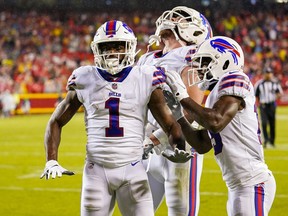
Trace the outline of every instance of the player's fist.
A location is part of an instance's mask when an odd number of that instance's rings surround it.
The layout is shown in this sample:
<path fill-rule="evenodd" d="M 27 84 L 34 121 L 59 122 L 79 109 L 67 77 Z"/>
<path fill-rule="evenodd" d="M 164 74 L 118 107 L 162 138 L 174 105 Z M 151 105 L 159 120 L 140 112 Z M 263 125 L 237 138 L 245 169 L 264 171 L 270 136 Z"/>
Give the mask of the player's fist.
<path fill-rule="evenodd" d="M 50 177 L 51 174 L 52 179 L 55 179 L 57 175 L 57 177 L 61 177 L 63 175 L 74 175 L 74 172 L 70 171 L 69 171 L 61 166 L 59 164 L 56 160 L 51 160 L 47 161 L 43 172 L 40 177 L 42 179 L 45 175 L 45 179 L 48 180 Z"/>

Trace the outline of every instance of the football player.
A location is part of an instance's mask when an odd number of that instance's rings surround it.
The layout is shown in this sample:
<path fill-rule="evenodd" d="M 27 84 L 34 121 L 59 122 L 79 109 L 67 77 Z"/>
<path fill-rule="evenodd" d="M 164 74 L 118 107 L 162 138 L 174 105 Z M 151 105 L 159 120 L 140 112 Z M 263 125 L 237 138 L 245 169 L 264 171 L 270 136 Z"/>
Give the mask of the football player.
<path fill-rule="evenodd" d="M 181 215 L 185 216 L 190 215 L 198 215 L 200 200 L 199 191 L 203 160 L 203 155 L 199 154 L 192 148 L 191 151 L 194 156 L 189 162 L 178 164 L 172 162 L 161 156 L 162 151 L 171 151 L 167 137 L 153 116 L 149 115 L 149 122 L 146 129 L 146 133 L 147 137 L 143 145 L 148 146 L 154 145 L 155 154 L 151 154 L 146 162 L 149 181 L 152 192 L 154 207 L 156 211 L 165 196 L 169 216 Z M 189 96 L 200 104 L 203 99 L 204 93 L 196 86 L 189 87 L 187 81 L 188 71 L 190 68 L 187 64 L 190 60 L 199 44 L 213 36 L 211 27 L 204 15 L 193 9 L 183 6 L 179 6 L 165 12 L 156 20 L 156 30 L 155 35 L 151 36 L 150 45 L 154 43 L 158 46 L 161 42 L 164 48 L 161 50 L 152 51 L 145 54 L 140 58 L 137 64 L 142 65 L 147 64 L 165 68 L 174 72 L 180 74 L 187 86 Z"/>
<path fill-rule="evenodd" d="M 219 36 L 210 39 L 202 43 L 192 59 L 192 73 L 199 78 L 193 82 L 211 89 L 204 108 L 190 98 L 181 79 L 177 74 L 167 72 L 168 81 L 175 94 L 176 99 L 180 102 L 184 109 L 191 114 L 196 121 L 206 129 L 195 131 L 187 120 L 181 116 L 181 109 L 175 109 L 178 121 L 187 140 L 199 153 L 205 153 L 213 148 L 216 160 L 221 169 L 223 178 L 228 188 L 228 193 L 227 212 L 229 216 L 236 215 L 262 215 L 267 216 L 273 202 L 275 196 L 276 186 L 275 180 L 272 173 L 265 164 L 258 118 L 255 103 L 254 89 L 252 84 L 247 75 L 243 72 L 244 64 L 244 55 L 242 50 L 238 43 L 232 39 L 227 37 Z M 175 161 L 174 156 L 164 156 L 171 158 Z"/>
<path fill-rule="evenodd" d="M 85 168 L 84 166 L 81 199 L 81 215 L 96 215 L 100 216 L 107 215 L 112 215 L 116 200 L 122 215 L 134 215 L 141 216 L 154 215 L 152 198 L 147 176 L 142 161 L 144 130 L 146 124 L 148 108 L 170 138 L 171 146 L 180 148 L 185 144 L 180 127 L 166 104 L 161 88 L 165 80 L 164 70 L 153 66 L 133 66 L 136 53 L 137 39 L 129 26 L 121 21 L 113 20 L 105 23 L 98 29 L 91 44 L 91 48 L 94 54 L 96 66 L 83 66 L 73 71 L 67 83 L 68 92 L 66 98 L 59 104 L 49 120 L 45 134 L 46 165 L 41 178 L 60 177 L 64 174 L 73 175 L 74 173 L 60 166 L 58 162 L 58 149 L 60 142 L 62 127 L 66 125 L 76 113 L 80 106 L 84 107 L 87 138 Z"/>

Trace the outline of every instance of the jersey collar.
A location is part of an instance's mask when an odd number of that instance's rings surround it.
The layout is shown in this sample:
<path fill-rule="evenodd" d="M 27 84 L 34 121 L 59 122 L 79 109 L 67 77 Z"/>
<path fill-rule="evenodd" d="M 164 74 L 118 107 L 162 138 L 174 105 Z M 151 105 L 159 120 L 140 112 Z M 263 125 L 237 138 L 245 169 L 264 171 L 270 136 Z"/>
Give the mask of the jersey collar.
<path fill-rule="evenodd" d="M 114 75 L 113 75 L 109 73 L 105 70 L 102 70 L 98 68 L 97 69 L 99 73 L 103 78 L 104 79 L 109 82 L 122 82 L 129 74 L 132 69 L 131 65 L 130 67 L 125 68 L 120 72 Z"/>

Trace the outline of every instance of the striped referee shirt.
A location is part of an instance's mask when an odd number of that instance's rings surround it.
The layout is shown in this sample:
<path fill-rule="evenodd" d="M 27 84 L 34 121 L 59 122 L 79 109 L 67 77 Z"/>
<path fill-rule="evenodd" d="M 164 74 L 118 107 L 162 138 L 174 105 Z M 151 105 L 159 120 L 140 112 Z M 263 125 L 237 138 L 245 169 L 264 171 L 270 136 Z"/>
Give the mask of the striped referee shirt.
<path fill-rule="evenodd" d="M 263 80 L 259 80 L 255 85 L 255 95 L 258 99 L 259 97 L 259 102 L 262 104 L 274 103 L 275 102 L 277 98 L 277 94 L 282 94 L 283 92 L 282 88 L 280 84 L 277 80 L 267 80 L 261 79 Z"/>

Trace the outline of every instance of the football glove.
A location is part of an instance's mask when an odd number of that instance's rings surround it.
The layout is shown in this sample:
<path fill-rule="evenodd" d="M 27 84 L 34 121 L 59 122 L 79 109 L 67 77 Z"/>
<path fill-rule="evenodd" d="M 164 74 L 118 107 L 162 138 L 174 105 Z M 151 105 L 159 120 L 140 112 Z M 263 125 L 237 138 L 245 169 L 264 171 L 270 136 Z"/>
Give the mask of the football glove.
<path fill-rule="evenodd" d="M 165 73 L 167 77 L 166 81 L 169 86 L 173 92 L 174 96 L 175 96 L 176 100 L 180 102 L 180 101 L 184 98 L 190 97 L 189 96 L 187 92 L 186 87 L 182 80 L 181 76 L 177 73 L 173 71 L 166 71 Z"/>
<path fill-rule="evenodd" d="M 183 117 L 184 116 L 183 109 L 181 105 L 175 98 L 171 92 L 166 90 L 163 90 L 163 93 L 166 100 L 166 102 L 176 120 L 177 120 Z"/>
<path fill-rule="evenodd" d="M 41 180 L 45 175 L 45 177 L 47 181 L 50 177 L 51 174 L 52 179 L 55 179 L 57 175 L 57 177 L 61 177 L 63 173 L 63 175 L 74 175 L 75 173 L 71 171 L 69 171 L 61 166 L 59 164 L 56 160 L 51 160 L 47 161 L 43 172 L 40 177 Z"/>
<path fill-rule="evenodd" d="M 168 154 L 164 152 L 162 152 L 162 155 L 169 160 L 175 163 L 185 163 L 190 160 L 190 159 L 194 157 L 194 154 L 192 154 L 188 152 L 181 150 L 180 150 L 177 148 L 176 147 L 173 154 Z"/>
<path fill-rule="evenodd" d="M 149 154 L 152 153 L 153 153 L 154 144 L 153 143 L 149 137 L 146 137 L 143 143 L 144 148 L 143 151 L 142 159 L 145 160 L 149 158 Z"/>

